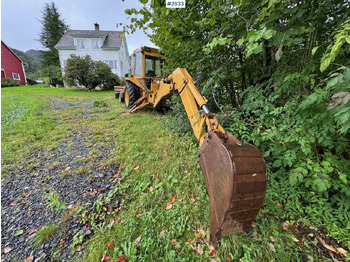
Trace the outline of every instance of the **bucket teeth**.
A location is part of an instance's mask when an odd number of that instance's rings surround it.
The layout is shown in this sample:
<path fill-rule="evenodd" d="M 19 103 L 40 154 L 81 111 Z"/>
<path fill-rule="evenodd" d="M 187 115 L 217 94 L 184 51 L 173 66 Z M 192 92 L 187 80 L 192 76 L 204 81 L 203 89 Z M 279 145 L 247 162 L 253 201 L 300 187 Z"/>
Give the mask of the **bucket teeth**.
<path fill-rule="evenodd" d="M 205 177 L 206 185 L 209 196 L 210 208 L 211 232 L 211 239 L 215 248 L 218 244 L 221 237 L 229 234 L 234 231 L 239 232 L 249 232 L 252 223 L 262 206 L 265 195 L 267 183 L 267 174 L 265 162 L 261 154 L 253 145 L 246 143 L 237 143 L 237 139 L 230 134 L 228 139 L 224 142 L 214 133 L 209 131 L 209 135 L 205 139 L 199 151 L 200 165 Z"/>

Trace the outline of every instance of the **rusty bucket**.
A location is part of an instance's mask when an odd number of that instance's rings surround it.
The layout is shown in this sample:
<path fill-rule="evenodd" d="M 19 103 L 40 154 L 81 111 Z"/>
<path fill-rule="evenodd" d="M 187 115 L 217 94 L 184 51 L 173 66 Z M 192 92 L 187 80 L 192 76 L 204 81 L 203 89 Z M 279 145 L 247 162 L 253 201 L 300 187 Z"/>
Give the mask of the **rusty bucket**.
<path fill-rule="evenodd" d="M 247 143 L 243 143 L 227 132 L 227 139 L 221 139 L 213 132 L 209 130 L 199 151 L 200 163 L 201 168 L 205 177 L 206 185 L 209 196 L 210 206 L 211 234 L 211 241 L 216 248 L 221 237 L 229 234 L 234 231 L 241 232 L 247 232 L 250 230 L 252 221 L 254 220 L 263 204 L 267 183 L 267 174 L 266 165 L 261 153 L 252 145 Z"/>

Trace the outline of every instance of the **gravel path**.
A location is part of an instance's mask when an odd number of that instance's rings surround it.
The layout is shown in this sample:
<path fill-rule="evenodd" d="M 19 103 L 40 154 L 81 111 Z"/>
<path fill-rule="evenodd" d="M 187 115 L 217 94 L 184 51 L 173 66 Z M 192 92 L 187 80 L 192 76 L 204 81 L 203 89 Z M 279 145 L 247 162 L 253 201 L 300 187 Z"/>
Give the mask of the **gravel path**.
<path fill-rule="evenodd" d="M 94 233 L 89 222 L 81 223 L 82 213 L 78 213 L 78 209 L 93 211 L 93 205 L 99 196 L 103 199 L 113 190 L 118 171 L 117 167 L 105 167 L 100 164 L 100 160 L 108 160 L 112 144 L 104 143 L 95 144 L 91 142 L 94 136 L 82 127 L 60 142 L 54 150 L 37 150 L 28 157 L 28 161 L 35 163 L 31 166 L 19 167 L 17 171 L 6 175 L 1 184 L 2 207 L 1 228 L 2 254 L 2 261 L 44 261 L 69 261 L 82 252 L 77 244 L 72 250 L 71 246 L 75 236 L 79 235 L 83 236 L 83 243 L 91 237 Z M 33 242 L 41 228 L 54 223 L 58 227 L 51 238 L 43 244 L 34 246 Z M 72 103 L 51 101 L 51 110 L 64 110 L 72 105 Z M 106 203 L 106 209 L 110 213 L 118 209 L 119 201 Z M 91 103 L 77 105 L 83 107 L 91 106 Z M 89 113 L 84 115 L 89 118 Z M 60 202 L 54 202 L 55 198 Z M 96 157 L 93 152 L 97 152 Z"/>

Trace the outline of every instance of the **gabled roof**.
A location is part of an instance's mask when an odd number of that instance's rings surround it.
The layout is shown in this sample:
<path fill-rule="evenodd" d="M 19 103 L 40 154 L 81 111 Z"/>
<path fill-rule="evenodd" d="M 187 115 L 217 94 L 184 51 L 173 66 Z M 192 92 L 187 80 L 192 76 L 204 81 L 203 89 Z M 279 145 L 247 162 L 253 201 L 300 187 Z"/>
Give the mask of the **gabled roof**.
<path fill-rule="evenodd" d="M 1 43 L 15 56 L 19 61 L 20 59 L 21 64 L 22 63 L 24 62 L 14 53 L 10 47 L 8 47 L 1 39 Z"/>
<path fill-rule="evenodd" d="M 68 30 L 61 38 L 57 44 L 55 46 L 56 49 L 76 49 L 76 46 L 74 44 L 74 38 L 104 38 L 104 43 L 102 47 L 100 48 L 105 49 L 118 49 L 120 48 L 122 43 L 122 39 L 119 37 L 124 33 L 121 31 L 89 30 Z"/>

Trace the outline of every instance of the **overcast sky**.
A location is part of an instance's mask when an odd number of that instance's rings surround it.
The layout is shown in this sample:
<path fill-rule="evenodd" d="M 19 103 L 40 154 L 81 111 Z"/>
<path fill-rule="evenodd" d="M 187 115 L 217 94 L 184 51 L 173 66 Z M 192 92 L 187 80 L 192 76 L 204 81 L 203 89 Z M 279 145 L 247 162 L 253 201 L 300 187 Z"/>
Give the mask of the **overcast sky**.
<path fill-rule="evenodd" d="M 144 6 L 136 0 L 126 0 L 123 2 L 119 0 L 30 0 L 1 0 L 1 40 L 10 47 L 23 51 L 31 49 L 43 49 L 42 45 L 37 41 L 42 26 L 40 22 L 45 3 L 54 2 L 66 24 L 73 30 L 94 30 L 94 22 L 100 24 L 100 30 L 111 30 L 122 31 L 122 26 L 116 27 L 118 23 L 130 24 L 130 17 L 124 13 L 124 10 L 130 8 L 141 8 Z M 135 49 L 141 46 L 155 46 L 141 30 L 131 35 L 126 35 L 126 37 L 130 53 Z"/>

